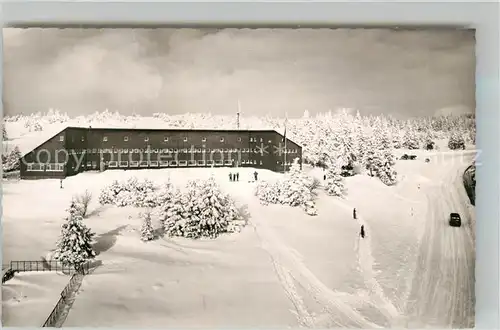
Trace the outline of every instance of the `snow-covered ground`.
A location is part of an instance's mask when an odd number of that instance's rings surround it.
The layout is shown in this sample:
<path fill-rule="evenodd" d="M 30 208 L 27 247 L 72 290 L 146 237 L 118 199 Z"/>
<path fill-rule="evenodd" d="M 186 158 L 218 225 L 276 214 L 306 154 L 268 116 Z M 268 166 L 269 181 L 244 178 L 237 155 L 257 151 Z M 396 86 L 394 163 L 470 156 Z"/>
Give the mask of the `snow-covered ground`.
<path fill-rule="evenodd" d="M 239 169 L 240 182 L 230 182 L 228 176 L 234 168 L 200 169 L 112 170 L 101 173 L 89 172 L 65 179 L 61 190 L 59 180 L 3 181 L 3 264 L 13 260 L 38 260 L 54 249 L 72 196 L 88 190 L 94 195 L 85 223 L 97 234 L 95 245 L 101 265 L 93 274 L 85 277 L 64 326 L 235 327 L 350 327 L 373 328 L 383 326 L 432 325 L 444 327 L 448 326 L 473 325 L 472 299 L 474 290 L 470 274 L 475 260 L 469 231 L 450 232 L 445 225 L 447 213 L 459 210 L 465 223 L 473 220 L 474 212 L 456 178 L 461 182 L 460 172 L 472 162 L 474 151 L 449 151 L 445 139 L 436 141 L 439 151 L 397 149 L 395 155 L 398 159 L 404 154 L 418 155 L 416 160 L 397 160 L 395 168 L 398 173 L 398 185 L 386 186 L 377 178 L 361 175 L 346 178 L 347 198 L 343 200 L 325 195 L 320 186 L 316 202 L 317 217 L 307 216 L 302 209 L 276 205 L 262 206 L 254 195 L 253 168 Z M 180 188 L 190 179 L 207 179 L 212 173 L 223 190 L 231 195 L 248 216 L 249 223 L 241 233 L 221 236 L 214 240 L 207 239 L 195 240 L 165 237 L 145 243 L 140 240 L 140 209 L 129 207 L 101 206 L 97 199 L 102 188 L 117 179 L 148 178 L 158 185 L 169 180 Z M 62 280 L 60 289 L 54 283 L 37 282 L 45 291 L 43 298 L 24 294 L 27 305 L 46 299 L 47 311 L 40 307 L 30 320 L 13 307 L 15 302 L 5 300 L 6 290 L 20 281 L 29 282 L 27 274 L 17 275 L 4 286 L 4 319 L 6 325 L 23 324 L 40 326 L 56 303 L 60 292 L 67 283 L 68 277 L 46 273 L 32 276 L 51 276 Z M 80 124 L 76 121 L 43 125 L 43 131 L 29 132 L 22 122 L 7 122 L 9 140 L 4 142 L 4 149 L 16 145 L 25 153 L 65 127 Z M 153 118 L 143 118 L 130 122 L 101 122 L 101 126 L 142 127 L 166 127 L 165 123 Z M 275 180 L 283 175 L 259 169 L 259 180 Z M 320 169 L 304 166 L 305 171 L 322 181 L 324 172 Z M 361 224 L 366 227 L 366 239 L 358 237 Z M 352 209 L 357 209 L 358 220 L 352 218 Z M 419 291 L 427 295 L 416 301 Z M 153 219 L 155 228 L 159 226 L 156 215 Z M 439 272 L 446 277 L 440 280 L 436 277 Z M 441 269 L 432 266 L 437 259 Z"/>
<path fill-rule="evenodd" d="M 53 309 L 60 297 L 60 293 L 68 283 L 70 277 L 60 273 L 52 272 L 26 272 L 24 273 L 16 273 L 15 277 L 3 284 L 2 285 L 2 325 L 10 327 L 41 327 Z"/>

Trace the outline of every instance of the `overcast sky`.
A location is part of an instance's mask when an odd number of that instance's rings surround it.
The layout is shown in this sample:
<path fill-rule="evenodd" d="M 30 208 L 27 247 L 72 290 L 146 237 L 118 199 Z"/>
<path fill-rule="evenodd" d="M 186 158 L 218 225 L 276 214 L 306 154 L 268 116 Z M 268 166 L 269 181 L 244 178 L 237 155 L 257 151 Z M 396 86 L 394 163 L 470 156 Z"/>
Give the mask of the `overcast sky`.
<path fill-rule="evenodd" d="M 173 114 L 210 111 L 215 114 L 235 113 L 240 98 L 243 115 L 260 114 L 282 115 L 287 111 L 290 117 L 301 116 L 306 108 L 312 114 L 342 107 L 357 108 L 364 114 L 390 113 L 407 117 L 433 115 L 438 111 L 453 112 L 475 111 L 475 41 L 473 31 L 436 30 L 412 31 L 373 29 L 225 29 L 218 30 L 170 29 L 9 29 L 4 29 L 4 111 L 7 115 L 45 111 L 52 107 L 72 115 L 86 114 L 107 109 L 127 114 L 136 113 L 146 115 L 158 112 Z"/>

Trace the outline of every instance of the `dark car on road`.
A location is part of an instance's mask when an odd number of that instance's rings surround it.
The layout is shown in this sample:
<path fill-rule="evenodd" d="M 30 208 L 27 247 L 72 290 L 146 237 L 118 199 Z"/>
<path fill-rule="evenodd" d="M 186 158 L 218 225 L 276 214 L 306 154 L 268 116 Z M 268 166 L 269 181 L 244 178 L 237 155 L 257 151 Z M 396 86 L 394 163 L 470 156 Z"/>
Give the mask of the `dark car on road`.
<path fill-rule="evenodd" d="M 460 227 L 461 225 L 461 218 L 459 214 L 457 213 L 450 213 L 449 224 L 450 226 L 455 227 Z"/>

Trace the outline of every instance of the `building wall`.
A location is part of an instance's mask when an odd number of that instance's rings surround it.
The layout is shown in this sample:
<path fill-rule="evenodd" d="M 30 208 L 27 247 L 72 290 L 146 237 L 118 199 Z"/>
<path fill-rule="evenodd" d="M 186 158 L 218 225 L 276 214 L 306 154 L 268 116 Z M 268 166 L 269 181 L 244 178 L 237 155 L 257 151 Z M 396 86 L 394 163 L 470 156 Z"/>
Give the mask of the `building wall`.
<path fill-rule="evenodd" d="M 68 154 L 66 171 L 62 173 L 69 176 L 83 171 L 119 168 L 125 169 L 146 168 L 222 166 L 254 167 L 276 171 L 283 171 L 283 154 L 279 149 L 283 147 L 282 136 L 274 131 L 222 131 L 200 130 L 150 130 L 108 129 L 68 128 L 63 142 L 57 136 L 45 143 L 43 147 L 48 149 L 65 148 Z M 288 157 L 286 162 L 290 165 L 294 157 L 301 157 L 301 148 L 287 139 L 287 150 L 292 153 L 293 157 Z M 51 173 L 38 173 L 51 178 Z"/>
<path fill-rule="evenodd" d="M 66 172 L 64 164 L 67 158 L 66 139 L 66 131 L 63 130 L 30 152 L 20 158 L 20 175 L 22 179 L 34 179 L 51 177 L 52 178 L 62 178 L 66 176 Z"/>

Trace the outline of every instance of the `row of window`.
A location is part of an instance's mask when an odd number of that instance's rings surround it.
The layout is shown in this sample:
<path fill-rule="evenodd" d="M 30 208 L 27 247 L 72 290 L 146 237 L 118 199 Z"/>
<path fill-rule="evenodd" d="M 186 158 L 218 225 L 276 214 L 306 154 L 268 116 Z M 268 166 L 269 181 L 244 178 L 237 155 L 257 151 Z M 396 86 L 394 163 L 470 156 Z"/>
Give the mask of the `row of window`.
<path fill-rule="evenodd" d="M 46 164 L 36 163 L 29 163 L 31 164 L 27 164 L 27 171 L 44 172 L 42 171 L 59 172 L 63 172 L 65 164 L 63 163 Z"/>
<path fill-rule="evenodd" d="M 196 148 L 190 149 L 186 148 L 180 149 L 176 148 L 154 149 L 118 149 L 114 147 L 110 149 L 99 149 L 95 148 L 91 149 L 76 150 L 72 149 L 71 152 L 73 154 L 81 154 L 83 151 L 89 154 L 112 153 L 143 153 L 147 154 L 152 153 L 202 153 L 219 152 L 236 153 L 240 152 L 245 153 L 252 153 L 270 152 L 257 148 L 253 149 L 249 148 L 224 148 L 226 149 L 218 148 L 211 149 L 209 148 Z M 292 154 L 299 152 L 297 149 L 287 149 L 283 153 Z"/>
<path fill-rule="evenodd" d="M 108 141 L 108 137 L 103 135 L 102 139 L 103 143 Z M 251 142 L 257 142 L 257 138 L 251 136 L 250 141 Z M 130 140 L 128 136 L 124 136 L 122 140 L 126 142 Z M 200 142 L 206 142 L 207 138 L 206 137 L 202 137 Z M 64 135 L 61 135 L 59 139 L 62 143 L 64 140 Z M 145 136 L 143 141 L 148 142 L 149 141 L 149 137 Z M 188 142 L 188 137 L 183 137 L 183 142 Z M 164 137 L 164 142 L 168 142 L 169 141 L 169 137 Z M 224 142 L 225 141 L 224 137 L 220 137 L 220 142 Z M 81 138 L 81 142 L 85 141 L 85 137 L 83 135 Z M 238 137 L 236 141 L 241 142 L 242 141 L 241 137 Z M 264 142 L 263 138 L 260 138 L 260 142 Z M 272 140 L 268 140 L 268 143 L 272 143 Z"/>
<path fill-rule="evenodd" d="M 226 161 L 219 160 L 215 161 L 211 160 L 178 160 L 180 161 L 172 160 L 170 161 L 111 161 L 107 162 L 108 168 L 122 168 L 157 167 L 198 166 L 230 166 L 234 165 L 234 160 L 224 160 Z M 51 172 L 64 172 L 65 163 L 46 164 L 36 163 L 31 163 L 27 165 L 27 171 L 38 172 L 50 171 Z M 257 165 L 257 160 L 242 160 L 239 164 L 246 165 Z M 83 165 L 82 167 L 97 169 L 97 162 L 93 161 Z M 290 166 L 292 162 L 287 162 L 285 165 Z M 263 165 L 263 161 L 259 161 L 259 165 Z M 277 165 L 282 162 L 277 161 Z"/>
<path fill-rule="evenodd" d="M 224 160 L 226 161 L 219 160 L 215 161 L 211 160 L 178 160 L 180 161 L 173 160 L 170 161 L 111 161 L 107 162 L 108 168 L 114 168 L 121 167 L 119 168 L 138 167 L 166 167 L 189 166 L 225 166 L 223 165 L 230 166 L 234 165 L 234 160 Z M 257 160 L 242 160 L 239 164 L 248 165 L 257 165 Z M 263 165 L 263 161 L 259 161 L 259 165 Z M 291 162 L 287 162 L 287 166 L 291 166 Z M 91 166 L 90 161 L 87 167 Z M 276 164 L 280 164 L 279 160 Z"/>

